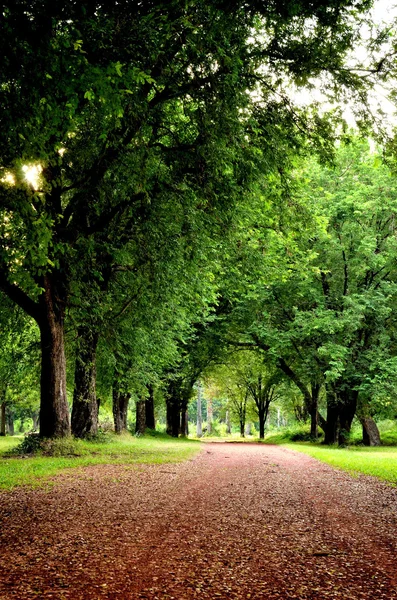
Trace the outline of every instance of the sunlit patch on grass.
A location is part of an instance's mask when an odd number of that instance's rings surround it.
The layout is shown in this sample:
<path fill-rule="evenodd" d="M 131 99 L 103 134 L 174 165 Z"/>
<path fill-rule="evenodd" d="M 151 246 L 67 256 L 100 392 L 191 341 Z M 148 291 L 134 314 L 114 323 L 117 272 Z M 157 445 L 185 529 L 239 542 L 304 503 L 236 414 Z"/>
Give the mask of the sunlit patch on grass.
<path fill-rule="evenodd" d="M 288 448 L 302 452 L 334 467 L 339 468 L 354 474 L 360 473 L 377 477 L 383 480 L 393 483 L 397 483 L 397 448 L 393 447 L 374 447 L 376 448 L 362 447 L 336 448 L 323 447 L 307 444 L 287 444 Z"/>

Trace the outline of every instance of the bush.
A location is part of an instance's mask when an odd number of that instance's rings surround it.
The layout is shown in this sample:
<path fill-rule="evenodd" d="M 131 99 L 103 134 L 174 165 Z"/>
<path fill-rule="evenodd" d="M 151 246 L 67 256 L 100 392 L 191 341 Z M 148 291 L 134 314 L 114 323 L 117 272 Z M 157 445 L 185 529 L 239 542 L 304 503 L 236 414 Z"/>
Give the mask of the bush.
<path fill-rule="evenodd" d="M 79 441 L 72 438 L 51 439 L 41 438 L 40 439 L 39 434 L 34 433 L 32 434 L 26 435 L 22 442 L 7 454 L 20 456 L 27 455 L 36 455 L 56 457 L 67 456 L 81 456 L 80 452 L 78 451 Z"/>

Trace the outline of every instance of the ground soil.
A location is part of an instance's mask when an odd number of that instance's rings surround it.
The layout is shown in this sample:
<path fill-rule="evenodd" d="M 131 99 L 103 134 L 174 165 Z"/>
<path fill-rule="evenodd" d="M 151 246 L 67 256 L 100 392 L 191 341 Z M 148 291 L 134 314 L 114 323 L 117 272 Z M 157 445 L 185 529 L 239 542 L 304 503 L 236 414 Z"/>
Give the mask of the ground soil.
<path fill-rule="evenodd" d="M 19 489 L 0 495 L 0 600 L 42 598 L 79 600 L 108 599 L 291 599 L 397 599 L 397 490 L 372 478 L 362 476 L 355 478 L 306 456 L 283 448 L 253 444 L 204 444 L 200 455 L 187 463 L 150 466 L 95 466 L 58 476 L 50 488 L 38 490 Z"/>

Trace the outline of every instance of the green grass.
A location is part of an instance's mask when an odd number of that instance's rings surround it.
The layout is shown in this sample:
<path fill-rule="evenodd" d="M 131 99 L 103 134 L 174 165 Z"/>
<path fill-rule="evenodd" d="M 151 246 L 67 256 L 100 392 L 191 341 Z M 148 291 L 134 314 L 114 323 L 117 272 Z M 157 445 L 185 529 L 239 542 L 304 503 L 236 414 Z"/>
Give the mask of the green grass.
<path fill-rule="evenodd" d="M 105 441 L 60 440 L 54 445 L 53 452 L 59 456 L 45 456 L 13 457 L 6 454 L 21 442 L 23 437 L 7 438 L 0 438 L 0 489 L 11 489 L 19 485 L 39 486 L 48 483 L 49 478 L 67 469 L 98 464 L 159 464 L 173 462 L 180 462 L 191 458 L 201 449 L 198 442 L 180 439 L 173 439 L 166 436 L 159 435 L 136 438 L 128 434 L 118 436 L 107 434 Z"/>
<path fill-rule="evenodd" d="M 288 448 L 302 452 L 334 467 L 347 471 L 352 474 L 362 473 L 368 475 L 374 476 L 378 478 L 392 483 L 397 484 L 397 448 L 391 447 L 354 447 L 345 448 L 323 447 L 313 444 L 305 444 L 291 443 L 286 445 Z"/>

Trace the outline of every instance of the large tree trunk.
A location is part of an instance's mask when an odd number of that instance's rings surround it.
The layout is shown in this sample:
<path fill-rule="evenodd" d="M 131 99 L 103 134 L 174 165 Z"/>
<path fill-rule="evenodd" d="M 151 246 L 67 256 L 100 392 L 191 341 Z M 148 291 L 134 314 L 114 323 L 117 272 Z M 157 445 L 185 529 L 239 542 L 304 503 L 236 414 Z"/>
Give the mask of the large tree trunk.
<path fill-rule="evenodd" d="M 40 299 L 41 311 L 40 317 L 38 322 L 41 336 L 41 394 L 40 417 L 40 436 L 47 438 L 58 438 L 70 435 L 70 426 L 69 409 L 66 392 L 66 363 L 64 345 L 64 310 L 55 299 L 57 292 L 47 277 L 44 281 L 44 292 Z"/>
<path fill-rule="evenodd" d="M 146 400 L 140 400 L 136 402 L 136 422 L 135 433 L 137 434 L 144 435 L 146 428 Z"/>
<path fill-rule="evenodd" d="M 154 402 L 154 390 L 152 385 L 149 385 L 148 388 L 149 396 L 146 400 L 146 427 L 150 429 L 155 430 L 155 425 Z"/>
<path fill-rule="evenodd" d="M 167 411 L 166 412 L 167 421 L 166 430 L 167 434 L 173 437 L 178 437 L 180 429 L 180 404 L 174 396 L 172 399 L 167 399 L 166 404 Z"/>
<path fill-rule="evenodd" d="M 6 404 L 4 400 L 0 405 L 0 436 L 5 436 L 6 434 Z"/>
<path fill-rule="evenodd" d="M 127 430 L 127 420 L 128 406 L 131 394 L 127 392 L 121 392 L 117 383 L 115 383 L 113 387 L 113 401 L 112 406 L 114 422 L 114 429 L 117 434 L 121 434 L 123 430 Z"/>
<path fill-rule="evenodd" d="M 83 438 L 89 436 L 96 435 L 98 431 L 98 403 L 96 397 L 96 353 L 99 335 L 88 327 L 80 327 L 78 330 L 78 337 L 77 352 L 75 370 L 75 382 L 72 413 L 72 432 L 76 437 Z"/>
<path fill-rule="evenodd" d="M 379 430 L 375 422 L 372 417 L 361 417 L 360 420 L 362 426 L 363 432 L 363 441 L 364 445 L 369 446 L 381 446 L 381 442 Z"/>

